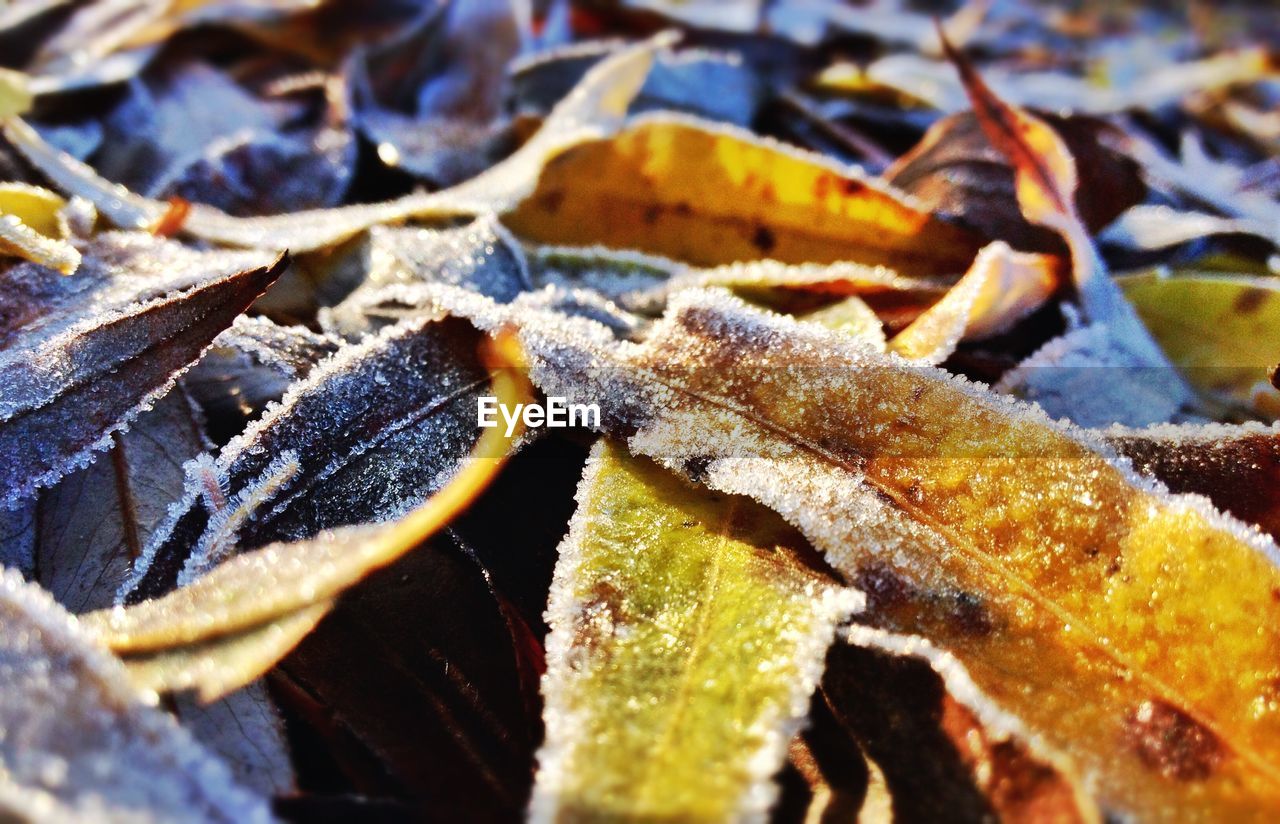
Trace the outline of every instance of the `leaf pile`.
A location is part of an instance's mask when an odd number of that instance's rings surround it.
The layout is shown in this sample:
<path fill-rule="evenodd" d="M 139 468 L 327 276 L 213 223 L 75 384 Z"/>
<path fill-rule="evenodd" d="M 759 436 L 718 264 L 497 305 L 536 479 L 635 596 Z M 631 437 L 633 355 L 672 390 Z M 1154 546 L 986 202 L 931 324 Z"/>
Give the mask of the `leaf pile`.
<path fill-rule="evenodd" d="M 666 0 L 193 2 L 19 0 L 0 11 L 0 819 L 24 821 L 520 820 L 549 821 L 1273 821 L 1280 815 L 1280 359 L 1280 17 L 1268 7 L 1071 6 Z M 600 412 L 563 429 L 527 416 L 481 426 L 485 397 L 509 412 L 562 401 Z"/>

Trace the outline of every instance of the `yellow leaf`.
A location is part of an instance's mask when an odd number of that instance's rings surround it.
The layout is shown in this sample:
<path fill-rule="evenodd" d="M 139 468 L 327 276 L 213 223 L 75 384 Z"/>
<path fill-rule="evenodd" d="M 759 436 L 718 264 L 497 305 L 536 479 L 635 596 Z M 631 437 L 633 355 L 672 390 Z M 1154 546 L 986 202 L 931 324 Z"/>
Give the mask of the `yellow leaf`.
<path fill-rule="evenodd" d="M 1278 396 L 1267 380 L 1269 369 L 1280 361 L 1280 279 L 1190 271 L 1168 276 L 1156 274 L 1135 275 L 1118 279 L 1122 289 L 1162 348 L 1195 387 L 1251 406 L 1266 395 Z"/>
<path fill-rule="evenodd" d="M 935 218 L 886 185 L 824 159 L 742 131 L 665 115 L 639 116 L 618 136 L 574 146 L 546 164 L 535 192 L 504 218 L 516 233 L 543 243 L 634 248 L 698 265 L 712 265 L 760 259 L 820 263 L 844 260 L 889 265 L 906 275 L 954 275 L 967 267 L 981 242 L 966 231 Z"/>
<path fill-rule="evenodd" d="M 791 734 L 805 714 L 836 624 L 858 606 L 861 598 L 807 569 L 793 556 L 806 547 L 802 538 L 772 512 L 748 500 L 695 489 L 648 460 L 632 457 L 621 446 L 601 441 L 594 450 L 578 492 L 579 507 L 560 552 L 549 608 L 548 670 L 544 683 L 547 737 L 540 754 L 531 815 L 532 821 L 621 818 L 727 822 L 763 816 L 776 793 L 769 781 L 784 759 Z"/>
<path fill-rule="evenodd" d="M 0 118 L 4 118 L 25 113 L 32 106 L 33 98 L 28 87 L 29 77 L 19 72 L 7 69 L 0 69 Z"/>
<path fill-rule="evenodd" d="M 978 339 L 1007 331 L 1012 325 L 1040 307 L 1058 287 L 1054 259 L 1043 255 L 1015 252 L 1002 242 L 995 242 L 982 250 L 967 273 L 935 304 L 894 337 L 889 345 L 891 349 L 909 359 L 932 364 L 940 363 L 950 355 L 961 340 Z"/>
<path fill-rule="evenodd" d="M 456 304 L 483 325 L 516 322 L 543 391 L 600 404 L 604 431 L 628 438 L 628 447 L 729 494 L 748 494 L 794 523 L 836 568 L 873 595 L 870 617 L 892 632 L 925 637 L 958 659 L 982 691 L 1051 747 L 1071 758 L 1107 808 L 1141 817 L 1204 820 L 1275 819 L 1280 799 L 1280 549 L 1261 533 L 1212 509 L 1204 499 L 1172 495 L 1136 475 L 1095 436 L 936 369 L 913 365 L 817 326 L 754 310 L 720 290 L 687 290 L 673 296 L 665 316 L 640 345 L 614 342 L 609 333 L 534 312 Z M 869 572 L 878 571 L 885 584 L 872 588 Z"/>
<path fill-rule="evenodd" d="M 0 253 L 13 254 L 60 271 L 64 274 L 71 274 L 79 266 L 80 253 L 64 240 L 66 235 L 60 214 L 66 203 L 60 196 L 41 188 L 20 183 L 2 183 L 0 187 Z"/>

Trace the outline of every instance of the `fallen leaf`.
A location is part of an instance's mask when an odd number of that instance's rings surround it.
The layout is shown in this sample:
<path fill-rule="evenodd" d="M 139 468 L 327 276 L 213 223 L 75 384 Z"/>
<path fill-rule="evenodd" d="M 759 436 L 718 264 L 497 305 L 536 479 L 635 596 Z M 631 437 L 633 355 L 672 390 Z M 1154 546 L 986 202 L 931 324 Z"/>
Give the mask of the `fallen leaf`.
<path fill-rule="evenodd" d="M 674 485 L 667 471 L 644 459 L 629 457 L 621 446 L 601 442 L 592 453 L 578 494 L 579 508 L 561 551 L 549 604 L 548 671 L 544 681 L 546 736 L 529 816 L 535 821 L 606 815 L 718 820 L 763 818 L 774 798 L 769 779 L 784 760 L 787 742 L 805 714 L 835 624 L 858 607 L 860 598 L 805 569 L 792 555 L 804 541 L 772 513 L 751 502 Z"/>
<path fill-rule="evenodd" d="M 134 689 L 120 663 L 100 649 L 77 622 L 38 587 L 25 583 L 17 572 L 0 569 L 0 660 L 4 660 L 5 688 L 0 693 L 0 814 L 19 820 L 71 820 L 102 819 L 271 822 L 269 805 L 234 781 L 227 767 L 207 752 L 167 714 L 146 703 L 143 694 Z"/>
<path fill-rule="evenodd" d="M 1242 426 L 1206 425 L 1163 426 L 1144 429 L 1111 428 L 1102 433 L 1110 445 L 1132 462 L 1137 471 L 1159 480 L 1174 492 L 1204 495 L 1220 508 L 1245 522 L 1256 525 L 1280 541 L 1280 434 L 1275 427 L 1247 424 Z"/>
<path fill-rule="evenodd" d="M 444 483 L 475 444 L 477 397 L 488 393 L 489 378 L 474 354 L 482 338 L 469 325 L 457 320 L 438 321 L 425 312 L 420 317 L 343 348 L 293 385 L 279 403 L 222 449 L 215 461 L 190 465 L 184 492 L 139 558 L 119 595 L 133 600 L 162 594 L 175 584 L 187 583 L 237 550 L 310 537 L 327 528 L 390 520 L 419 505 Z"/>
<path fill-rule="evenodd" d="M 1015 191 L 1020 210 L 1028 221 L 1052 229 L 1063 238 L 1071 255 L 1073 279 L 1085 318 L 1108 338 L 1107 351 L 1114 355 L 1109 365 L 1124 365 L 1126 360 L 1136 369 L 1167 370 L 1153 392 L 1167 396 L 1167 404 L 1175 408 L 1192 407 L 1196 399 L 1190 388 L 1170 369 L 1168 360 L 1109 275 L 1076 208 L 1075 197 L 1079 183 L 1077 164 L 1065 143 L 1043 120 L 998 98 L 985 83 L 971 63 L 942 38 L 945 51 L 958 72 L 973 105 L 974 113 L 989 141 L 1004 154 L 1015 171 Z"/>
<path fill-rule="evenodd" d="M 944 373 L 916 366 L 820 328 L 749 309 L 723 293 L 685 291 L 674 296 L 664 319 L 640 345 L 614 341 L 605 328 L 442 292 L 441 303 L 483 325 L 511 323 L 522 329 L 534 380 L 544 392 L 601 403 L 602 427 L 630 446 L 723 492 L 750 495 L 790 520 L 852 581 L 870 562 L 885 566 L 901 579 L 907 596 L 871 616 L 894 632 L 920 635 L 956 656 L 981 690 L 1077 765 L 1108 809 L 1208 817 L 1254 814 L 1280 806 L 1280 777 L 1270 768 L 1280 717 L 1271 712 L 1280 621 L 1265 618 L 1279 611 L 1280 550 L 1260 533 L 1213 510 L 1202 498 L 1171 496 L 1119 463 L 1096 437 Z M 1153 723 L 1172 728 L 1173 739 L 1200 742 L 1188 750 L 1163 748 Z M 1210 648 L 1217 665 L 1203 665 Z"/>
<path fill-rule="evenodd" d="M 49 591 L 58 602 L 75 615 L 111 605 L 118 587 L 128 574 L 129 568 L 178 496 L 184 476 L 182 464 L 209 449 L 197 411 L 179 385 L 150 410 L 142 413 L 126 432 L 113 437 L 111 447 L 88 466 L 61 479 L 56 485 L 39 493 L 32 525 L 34 580 Z"/>
<path fill-rule="evenodd" d="M 269 217 L 238 218 L 202 204 L 194 204 L 184 226 L 185 234 L 224 245 L 283 250 L 300 253 L 333 246 L 377 224 L 401 222 L 411 218 L 446 217 L 506 210 L 532 191 L 545 160 L 584 140 L 596 139 L 615 130 L 649 69 L 655 50 L 671 42 L 671 37 L 659 36 L 650 41 L 625 48 L 592 70 L 546 119 L 541 129 L 514 154 L 459 186 L 433 193 L 415 193 L 380 204 L 359 204 L 325 210 L 307 210 Z M 3 121 L 3 135 L 58 188 L 92 202 L 104 216 L 121 228 L 148 229 L 157 223 L 167 210 L 164 204 L 136 195 L 102 178 L 91 168 L 51 148 L 28 124 L 15 117 Z"/>
<path fill-rule="evenodd" d="M 279 401 L 292 384 L 305 378 L 318 363 L 339 349 L 342 342 L 331 336 L 317 334 L 299 326 L 281 326 L 263 317 L 250 317 L 241 315 L 216 338 L 211 347 L 183 378 L 183 385 L 200 405 L 211 425 L 209 435 L 217 444 L 224 444 L 244 430 L 247 423 L 262 414 L 268 404 Z"/>
<path fill-rule="evenodd" d="M 519 236 L 541 243 L 639 249 L 701 266 L 764 259 L 795 263 L 848 261 L 890 265 L 904 275 L 952 276 L 964 270 L 978 249 L 978 238 L 928 213 L 907 196 L 853 169 L 722 124 L 703 123 L 690 118 L 657 114 L 635 117 L 618 136 L 575 145 L 548 162 L 534 192 L 503 219 Z"/>
<path fill-rule="evenodd" d="M 966 274 L 937 302 L 889 341 L 889 348 L 908 359 L 921 363 L 938 364 L 950 356 L 960 341 L 979 339 L 1004 332 L 1040 307 L 1058 287 L 1055 261 L 1045 256 L 1015 252 L 1002 242 L 998 241 L 983 248 Z"/>
<path fill-rule="evenodd" d="M 332 599 L 373 571 L 393 562 L 441 528 L 477 495 L 505 462 L 513 436 L 496 427 L 485 430 L 467 460 L 444 486 L 397 521 L 383 525 L 369 524 L 322 532 L 302 542 L 272 545 L 236 555 L 177 591 L 127 607 L 117 607 L 90 613 L 80 620 L 108 649 L 127 654 L 131 677 L 150 690 L 195 688 L 204 701 L 212 701 L 256 679 L 288 652 L 332 607 Z M 517 404 L 529 400 L 528 382 L 514 367 L 520 356 L 511 338 L 503 337 L 492 348 L 493 391 L 502 403 Z"/>
<path fill-rule="evenodd" d="M 1014 171 L 1004 153 L 987 138 L 979 118 L 970 111 L 949 116 L 931 127 L 920 142 L 885 171 L 885 179 L 939 214 L 945 215 L 989 238 L 1005 240 L 1017 250 L 1062 253 L 1066 249 L 1053 231 L 1031 225 L 1018 207 Z M 1107 147 L 1101 135 L 1117 131 L 1105 122 L 1085 117 L 1058 117 L 1040 113 L 1036 117 L 1054 132 L 1076 161 L 1080 182 L 1070 197 L 1087 229 L 1097 231 L 1142 199 L 1146 192 L 1135 161 Z"/>
<path fill-rule="evenodd" d="M 0 254 L 15 255 L 30 261 L 56 269 L 64 274 L 71 274 L 79 267 L 81 256 L 77 249 L 66 241 L 58 217 L 66 202 L 52 192 L 22 183 L 0 184 Z"/>
<path fill-rule="evenodd" d="M 198 741 L 221 758 L 238 782 L 266 797 L 289 795 L 296 791 L 294 772 L 282 720 L 262 682 L 256 682 L 211 704 L 201 705 L 189 695 L 174 696 L 175 714 Z"/>
<path fill-rule="evenodd" d="M 0 290 L 16 299 L 27 297 L 31 303 L 14 305 L 0 325 L 0 384 L 6 387 L 0 406 L 0 452 L 9 456 L 0 472 L 0 505 L 9 508 L 88 462 L 93 454 L 109 446 L 111 434 L 125 429 L 135 417 L 167 392 L 176 379 L 226 326 L 275 280 L 284 262 L 223 274 L 216 267 L 227 262 L 215 255 L 207 258 L 186 251 L 176 256 L 187 268 L 161 284 L 141 278 L 115 278 L 108 264 L 84 283 L 64 287 L 39 281 L 57 276 L 40 267 L 14 266 L 3 273 Z M 67 431 L 61 422 L 76 421 L 75 431 Z"/>
<path fill-rule="evenodd" d="M 855 626 L 831 649 L 821 691 L 831 711 L 883 774 L 895 820 L 932 820 L 1071 821 L 1099 821 L 1099 809 L 1059 754 L 1045 751 L 1042 743 L 998 708 L 974 686 L 961 664 L 923 639 L 898 636 L 866 626 Z M 859 581 L 872 599 L 884 596 L 868 577 Z"/>
<path fill-rule="evenodd" d="M 1181 270 L 1171 275 L 1154 274 L 1136 275 L 1119 279 L 1120 286 L 1160 345 L 1195 388 L 1252 406 L 1258 386 L 1267 387 L 1268 370 L 1280 359 L 1280 340 L 1274 332 L 1280 327 L 1280 280 Z"/>

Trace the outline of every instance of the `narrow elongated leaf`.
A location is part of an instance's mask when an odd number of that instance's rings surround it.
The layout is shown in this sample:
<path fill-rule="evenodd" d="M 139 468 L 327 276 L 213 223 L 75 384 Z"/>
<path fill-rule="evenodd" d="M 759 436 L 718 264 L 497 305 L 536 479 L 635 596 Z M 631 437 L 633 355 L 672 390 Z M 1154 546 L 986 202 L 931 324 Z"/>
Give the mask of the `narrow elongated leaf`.
<path fill-rule="evenodd" d="M 443 300 L 483 324 L 522 324 L 535 378 L 545 392 L 601 403 L 603 429 L 628 438 L 631 448 L 696 477 L 722 492 L 751 495 L 797 525 L 838 569 L 855 581 L 868 564 L 886 565 L 904 595 L 871 616 L 888 629 L 926 637 L 961 660 L 980 689 L 1077 764 L 1110 810 L 1206 818 L 1280 810 L 1280 776 L 1275 773 L 1280 726 L 1273 668 L 1280 652 L 1280 550 L 1259 532 L 1211 509 L 1203 499 L 1174 496 L 1137 476 L 1093 436 L 936 370 L 912 366 L 816 326 L 757 312 L 721 293 L 685 291 L 674 298 L 663 321 L 641 345 L 614 342 L 605 329 L 529 312 L 519 315 L 456 292 Z"/>
<path fill-rule="evenodd" d="M 0 473 L 0 506 L 10 507 L 89 461 L 91 455 L 109 445 L 111 433 L 124 429 L 148 405 L 168 391 L 174 381 L 227 325 L 276 279 L 283 267 L 283 260 L 272 265 L 228 275 L 206 275 L 184 291 L 159 289 L 148 283 L 114 304 L 97 302 L 119 297 L 121 287 L 108 275 L 80 290 L 50 287 L 38 279 L 57 276 L 39 268 L 14 267 L 5 272 L 0 290 L 17 298 L 35 293 L 33 304 L 19 307 L 0 331 L 0 357 L 0 451 L 7 456 Z M 70 432 L 63 424 L 74 421 Z"/>
<path fill-rule="evenodd" d="M 753 503 L 676 485 L 668 472 L 648 461 L 629 456 L 620 445 L 600 443 L 593 452 L 578 493 L 579 507 L 562 548 L 549 606 L 548 672 L 544 681 L 546 736 L 530 815 L 534 821 L 629 816 L 699 820 L 761 820 L 775 795 L 768 780 L 784 759 L 786 744 L 806 711 L 835 624 L 859 606 L 859 598 L 808 570 L 791 555 L 804 547 L 803 540 L 777 516 Z"/>
<path fill-rule="evenodd" d="M 256 679 L 283 656 L 332 608 L 333 599 L 373 571 L 396 560 L 439 530 L 484 488 L 507 458 L 512 440 L 521 433 L 487 428 L 468 460 L 438 492 L 396 522 L 326 531 L 304 542 L 273 545 L 234 557 L 192 583 L 169 594 L 127 608 L 117 607 L 88 614 L 80 620 L 108 648 L 129 654 L 130 675 L 140 686 L 155 690 L 196 689 L 204 701 L 212 701 Z M 524 403 L 530 399 L 527 379 L 512 368 L 520 356 L 510 339 L 500 339 L 491 357 L 494 393 L 501 403 Z"/>
<path fill-rule="evenodd" d="M 640 249 L 702 266 L 763 259 L 795 263 L 849 261 L 889 265 L 907 275 L 955 275 L 967 268 L 980 244 L 980 239 L 931 215 L 908 196 L 854 170 L 730 127 L 669 115 L 637 116 L 618 136 L 573 147 L 548 163 L 533 194 L 504 219 L 517 234 L 542 243 Z"/>
<path fill-rule="evenodd" d="M 1076 161 L 1063 141 L 1043 120 L 1022 109 L 1005 103 L 986 85 L 973 65 L 942 37 L 944 48 L 960 75 L 978 121 L 991 143 L 1004 154 L 1014 169 L 1016 195 L 1021 212 L 1030 222 L 1053 229 L 1064 239 L 1071 255 L 1073 278 L 1086 319 L 1100 325 L 1112 341 L 1109 349 L 1129 359 L 1134 367 L 1147 368 L 1146 381 L 1174 407 L 1193 405 L 1194 393 L 1170 367 L 1168 360 L 1111 278 L 1092 241 L 1076 207 L 1076 193 L 1079 183 Z"/>
<path fill-rule="evenodd" d="M 426 499 L 465 457 L 475 441 L 477 398 L 488 391 L 488 377 L 475 355 L 481 337 L 462 321 L 436 321 L 427 314 L 341 350 L 292 387 L 272 410 L 225 446 L 215 461 L 190 467 L 184 494 L 144 551 L 120 594 L 135 598 L 160 594 L 176 583 L 188 582 L 236 550 L 309 537 L 326 528 L 393 519 Z"/>
<path fill-rule="evenodd" d="M 235 783 L 226 767 L 197 744 L 169 715 L 144 702 L 143 694 L 133 689 L 121 664 L 98 648 L 90 637 L 47 594 L 12 570 L 0 570 L 0 666 L 4 683 L 0 703 L 0 816 L 17 820 L 44 820 L 229 821 L 266 822 L 272 820 L 267 804 Z"/>

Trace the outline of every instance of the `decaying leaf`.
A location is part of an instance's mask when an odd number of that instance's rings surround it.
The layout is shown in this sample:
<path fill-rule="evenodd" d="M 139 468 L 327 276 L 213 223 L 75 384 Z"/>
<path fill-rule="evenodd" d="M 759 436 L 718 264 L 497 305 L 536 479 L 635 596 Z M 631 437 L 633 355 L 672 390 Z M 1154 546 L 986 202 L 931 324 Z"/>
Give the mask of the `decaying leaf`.
<path fill-rule="evenodd" d="M 940 363 L 951 354 L 959 341 L 987 337 L 1006 331 L 1045 302 L 1057 287 L 1056 268 L 1052 259 L 1039 255 L 1015 252 L 1002 242 L 995 242 L 981 250 L 968 272 L 936 303 L 889 341 L 889 348 L 910 360 L 931 364 Z"/>
<path fill-rule="evenodd" d="M 81 263 L 80 251 L 65 241 L 66 234 L 59 218 L 65 203 L 62 198 L 49 191 L 22 183 L 0 184 L 0 255 L 15 255 L 67 274 L 73 273 Z"/>
<path fill-rule="evenodd" d="M 267 803 L 234 782 L 227 768 L 193 740 L 170 716 L 146 703 L 142 694 L 134 689 L 120 663 L 102 651 L 76 622 L 38 587 L 24 583 L 16 572 L 0 569 L 0 667 L 4 681 L 0 701 L 0 815 L 15 820 L 163 820 L 269 822 L 272 818 Z"/>
<path fill-rule="evenodd" d="M 1134 430 L 1117 427 L 1103 432 L 1107 441 L 1142 473 L 1158 479 L 1173 491 L 1204 495 L 1220 508 L 1280 539 L 1280 429 L 1254 424 L 1240 426 L 1206 425 L 1165 426 Z"/>
<path fill-rule="evenodd" d="M 860 172 L 730 127 L 672 115 L 640 115 L 617 136 L 572 147 L 547 163 L 535 191 L 504 220 L 518 235 L 541 243 L 632 248 L 703 266 L 770 258 L 791 263 L 849 261 L 890 265 L 905 275 L 955 275 L 965 269 L 980 245 L 976 237 L 929 214 L 911 198 Z"/>
<path fill-rule="evenodd" d="M 544 680 L 546 740 L 541 751 L 530 817 L 536 821 L 618 816 L 713 820 L 760 820 L 772 802 L 771 774 L 782 764 L 788 742 L 806 711 L 835 624 L 859 606 L 859 596 L 822 579 L 791 556 L 805 544 L 792 528 L 757 504 L 675 484 L 667 471 L 645 459 L 630 457 L 622 446 L 601 442 L 592 453 L 578 495 L 579 508 L 561 550 L 549 606 L 548 672 Z"/>
<path fill-rule="evenodd" d="M 111 434 L 125 429 L 138 414 L 167 392 L 175 380 L 225 327 L 276 279 L 284 262 L 242 270 L 243 257 L 159 249 L 154 244 L 126 242 L 120 247 L 101 246 L 99 268 L 67 279 L 28 263 L 9 267 L 0 278 L 0 289 L 13 304 L 6 304 L 0 332 L 0 383 L 5 389 L 0 405 L 0 452 L 8 456 L 0 472 L 0 505 L 9 508 L 86 463 L 94 453 L 109 446 Z M 183 266 L 166 280 L 150 281 L 138 273 L 168 264 Z M 115 267 L 132 266 L 131 255 L 161 253 L 128 276 L 117 276 Z M 51 278 L 77 283 L 48 283 Z M 122 251 L 116 261 L 105 256 Z"/>
<path fill-rule="evenodd" d="M 295 778 L 282 720 L 262 682 L 256 682 L 213 703 L 202 705 L 189 695 L 175 696 L 176 715 L 196 739 L 225 762 L 238 782 L 266 797 L 286 795 L 296 791 Z"/>
<path fill-rule="evenodd" d="M 908 365 L 819 327 L 755 311 L 721 293 L 686 291 L 674 296 L 663 322 L 639 345 L 613 341 L 606 329 L 442 293 L 442 302 L 486 325 L 512 322 L 520 328 L 540 389 L 580 402 L 589 396 L 601 403 L 603 427 L 631 446 L 724 492 L 750 495 L 789 519 L 851 580 L 872 563 L 891 571 L 899 595 L 871 617 L 887 629 L 928 638 L 957 657 L 983 691 L 1074 763 L 1107 808 L 1154 815 L 1178 810 L 1183 817 L 1261 814 L 1280 805 L 1280 787 L 1271 765 L 1280 722 L 1274 682 L 1280 607 L 1280 550 L 1260 533 L 1211 509 L 1203 499 L 1171 496 L 1116 460 L 1105 445 L 1081 431 L 938 371 Z"/>
<path fill-rule="evenodd" d="M 183 378 L 183 385 L 200 405 L 209 420 L 218 426 L 208 434 L 218 443 L 223 443 L 243 431 L 247 422 L 259 416 L 269 403 L 280 400 L 291 384 L 306 377 L 318 363 L 338 350 L 342 342 L 330 336 L 313 333 L 304 327 L 278 325 L 263 317 L 240 316 L 214 340 L 214 344 Z"/>
<path fill-rule="evenodd" d="M 444 525 L 486 485 L 507 458 L 512 438 L 519 435 L 494 427 L 481 436 L 470 457 L 438 492 L 393 523 L 324 531 L 307 540 L 290 544 L 275 544 L 231 558 L 176 592 L 127 607 L 117 607 L 90 613 L 81 622 L 109 648 L 130 655 L 130 676 L 148 689 L 195 689 L 208 702 L 253 681 L 283 656 L 318 622 L 332 605 L 332 599 L 375 569 L 385 566 L 412 549 Z M 519 356 L 509 339 L 495 346 L 493 360 L 493 391 L 501 402 L 513 404 L 529 400 L 528 382 L 512 368 Z"/>

